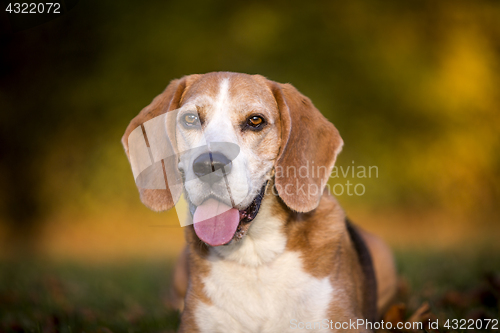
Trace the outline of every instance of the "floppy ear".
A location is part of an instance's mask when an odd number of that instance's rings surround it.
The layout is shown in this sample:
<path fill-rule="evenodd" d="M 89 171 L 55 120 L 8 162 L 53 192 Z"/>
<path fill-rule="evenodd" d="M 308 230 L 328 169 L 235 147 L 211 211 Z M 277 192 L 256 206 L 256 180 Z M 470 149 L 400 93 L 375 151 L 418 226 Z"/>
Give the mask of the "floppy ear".
<path fill-rule="evenodd" d="M 173 207 L 181 195 L 182 190 L 179 185 L 181 177 L 177 164 L 175 137 L 175 128 L 166 128 L 176 126 L 167 122 L 168 115 L 166 113 L 177 109 L 189 79 L 195 76 L 191 76 L 172 81 L 163 92 L 159 95 L 130 122 L 121 140 L 133 171 L 142 202 L 149 208 L 155 211 L 164 211 Z"/>
<path fill-rule="evenodd" d="M 335 162 L 336 157 L 342 148 L 343 142 L 336 128 L 315 108 L 310 99 L 303 95 L 290 84 L 281 84 L 270 81 L 270 87 L 276 100 L 279 109 L 281 122 L 281 148 L 275 163 L 275 185 L 279 195 L 286 205 L 291 209 L 298 212 L 309 212 L 317 207 Z"/>

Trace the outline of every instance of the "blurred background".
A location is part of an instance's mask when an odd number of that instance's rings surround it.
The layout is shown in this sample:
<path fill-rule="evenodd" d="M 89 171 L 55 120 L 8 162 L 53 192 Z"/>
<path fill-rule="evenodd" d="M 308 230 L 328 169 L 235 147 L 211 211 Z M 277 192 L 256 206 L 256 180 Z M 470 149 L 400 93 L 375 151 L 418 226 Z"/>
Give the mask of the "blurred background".
<path fill-rule="evenodd" d="M 424 288 L 424 280 L 459 275 L 457 286 L 489 271 L 499 271 L 500 204 L 500 3 L 496 1 L 293 1 L 119 1 L 81 1 L 68 13 L 47 23 L 19 32 L 4 30 L 0 36 L 0 256 L 6 266 L 37 267 L 64 269 L 76 276 L 87 267 L 107 267 L 111 264 L 152 265 L 123 272 L 152 272 L 147 279 L 168 275 L 170 264 L 185 242 L 175 212 L 153 213 L 142 205 L 120 139 L 129 121 L 173 80 L 189 74 L 217 71 L 232 71 L 263 75 L 278 82 L 290 82 L 308 97 L 339 130 L 345 142 L 337 166 L 378 166 L 378 176 L 367 179 L 347 178 L 354 184 L 363 183 L 366 190 L 362 196 L 344 194 L 337 197 L 355 223 L 382 236 L 395 249 L 402 276 L 406 274 L 413 288 Z M 110 281 L 121 275 L 115 270 L 106 275 Z M 331 180 L 331 184 L 347 182 L 344 178 Z M 3 277 L 5 289 L 13 278 Z"/>

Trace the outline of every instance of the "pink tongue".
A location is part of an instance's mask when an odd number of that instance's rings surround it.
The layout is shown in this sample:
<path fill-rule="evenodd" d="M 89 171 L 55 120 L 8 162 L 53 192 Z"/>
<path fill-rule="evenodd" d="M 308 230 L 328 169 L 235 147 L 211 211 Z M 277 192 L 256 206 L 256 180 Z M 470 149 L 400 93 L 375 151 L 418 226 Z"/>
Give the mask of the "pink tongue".
<path fill-rule="evenodd" d="M 199 238 L 206 243 L 212 246 L 218 246 L 226 244 L 233 238 L 239 223 L 239 211 L 224 204 L 214 199 L 209 199 L 199 206 L 198 206 L 193 216 L 194 230 Z"/>

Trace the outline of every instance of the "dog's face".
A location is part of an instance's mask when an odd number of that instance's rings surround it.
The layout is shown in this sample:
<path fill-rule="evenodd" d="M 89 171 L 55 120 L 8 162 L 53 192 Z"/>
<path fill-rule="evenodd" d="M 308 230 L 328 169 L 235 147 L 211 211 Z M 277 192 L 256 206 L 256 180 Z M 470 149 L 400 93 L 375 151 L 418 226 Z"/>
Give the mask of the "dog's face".
<path fill-rule="evenodd" d="M 167 113 L 165 127 L 176 155 L 172 158 L 161 160 L 160 177 L 172 175 L 164 188 L 147 188 L 137 182 L 142 201 L 149 207 L 158 211 L 170 209 L 181 194 L 170 185 L 172 179 L 182 179 L 184 192 L 189 203 L 196 233 L 207 244 L 217 246 L 241 239 L 258 212 L 267 183 L 274 185 L 274 191 L 290 209 L 300 212 L 310 211 L 317 206 L 337 155 L 342 146 L 342 141 L 335 127 L 325 119 L 309 100 L 290 85 L 282 85 L 258 75 L 253 75 L 221 72 L 201 75 L 193 75 L 175 81 L 131 122 L 122 140 L 131 163 L 133 159 L 129 150 L 129 137 L 134 130 L 141 127 L 145 131 L 147 121 Z M 316 170 L 304 177 L 298 173 L 299 168 L 315 166 Z"/>
<path fill-rule="evenodd" d="M 248 208 L 261 191 L 266 181 L 270 179 L 272 170 L 280 148 L 280 121 L 277 103 L 270 89 L 262 78 L 249 76 L 226 76 L 216 73 L 204 76 L 195 82 L 185 91 L 177 116 L 176 136 L 178 151 L 195 153 L 180 154 L 178 168 L 189 181 L 185 182 L 185 190 L 192 210 L 211 197 L 242 211 Z M 214 171 L 211 167 L 217 168 L 217 162 L 224 169 Z M 208 149 L 194 149 L 198 147 L 207 147 Z M 208 167 L 205 175 L 204 166 Z"/>

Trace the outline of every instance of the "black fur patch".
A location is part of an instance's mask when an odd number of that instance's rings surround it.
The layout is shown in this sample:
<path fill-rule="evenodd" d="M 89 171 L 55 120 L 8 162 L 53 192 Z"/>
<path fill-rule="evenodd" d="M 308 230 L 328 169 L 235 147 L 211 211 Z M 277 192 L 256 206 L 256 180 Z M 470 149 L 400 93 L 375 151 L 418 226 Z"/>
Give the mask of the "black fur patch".
<path fill-rule="evenodd" d="M 364 299 L 363 314 L 366 320 L 373 322 L 378 319 L 377 308 L 377 283 L 371 255 L 365 242 L 356 228 L 348 218 L 346 218 L 346 226 L 357 253 L 365 279 L 364 288 Z"/>

